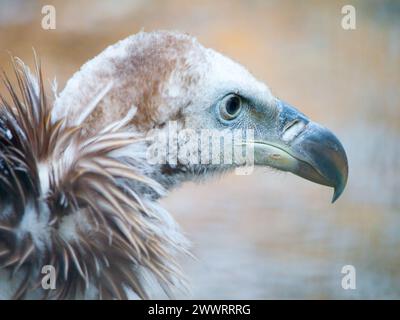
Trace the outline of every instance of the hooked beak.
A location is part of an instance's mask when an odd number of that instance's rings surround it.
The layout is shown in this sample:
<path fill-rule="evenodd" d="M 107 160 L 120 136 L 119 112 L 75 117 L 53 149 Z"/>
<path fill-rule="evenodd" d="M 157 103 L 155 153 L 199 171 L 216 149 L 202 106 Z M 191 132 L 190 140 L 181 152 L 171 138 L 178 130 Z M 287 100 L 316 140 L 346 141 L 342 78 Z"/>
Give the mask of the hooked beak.
<path fill-rule="evenodd" d="M 343 191 L 346 185 L 348 174 L 348 166 L 346 154 L 342 145 L 333 133 L 319 124 L 311 121 L 304 115 L 294 108 L 280 101 L 278 103 L 279 115 L 277 131 L 277 137 L 271 141 L 266 141 L 260 140 L 254 141 L 254 159 L 256 164 L 265 165 L 276 168 L 283 171 L 288 171 L 311 181 L 334 188 L 334 192 L 332 202 L 336 201 Z"/>

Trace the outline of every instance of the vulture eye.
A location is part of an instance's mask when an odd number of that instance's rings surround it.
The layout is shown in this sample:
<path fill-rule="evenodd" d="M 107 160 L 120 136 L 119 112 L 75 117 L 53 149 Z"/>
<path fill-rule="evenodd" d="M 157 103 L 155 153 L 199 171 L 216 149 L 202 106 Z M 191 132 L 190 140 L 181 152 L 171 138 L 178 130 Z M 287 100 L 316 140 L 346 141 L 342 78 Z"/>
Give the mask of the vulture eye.
<path fill-rule="evenodd" d="M 225 120 L 232 120 L 236 118 L 239 114 L 241 110 L 242 106 L 242 100 L 240 96 L 233 94 L 229 94 L 231 95 L 228 95 L 224 98 L 223 99 L 219 105 L 219 113 L 222 119 Z"/>

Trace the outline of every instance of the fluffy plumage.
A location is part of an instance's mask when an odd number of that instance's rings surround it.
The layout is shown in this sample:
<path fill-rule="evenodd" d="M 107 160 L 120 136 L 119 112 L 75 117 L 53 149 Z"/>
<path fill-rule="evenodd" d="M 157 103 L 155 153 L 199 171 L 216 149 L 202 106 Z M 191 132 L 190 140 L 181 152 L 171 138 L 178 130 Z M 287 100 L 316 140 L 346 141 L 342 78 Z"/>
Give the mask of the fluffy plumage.
<path fill-rule="evenodd" d="M 109 125 L 94 135 L 82 135 L 81 120 L 67 126 L 63 120 L 51 121 L 51 105 L 46 98 L 39 64 L 36 69 L 38 79 L 34 78 L 20 60 L 15 59 L 14 64 L 20 95 L 5 76 L 5 84 L 11 96 L 11 104 L 1 98 L 0 163 L 0 247 L 1 281 L 0 298 L 7 298 L 128 298 L 127 292 L 135 293 L 140 298 L 148 297 L 145 281 L 146 273 L 155 278 L 167 292 L 182 279 L 179 269 L 174 261 L 174 254 L 185 249 L 184 240 L 176 236 L 177 230 L 173 222 L 164 212 L 135 193 L 130 184 L 140 182 L 159 195 L 165 191 L 158 183 L 112 155 L 113 151 L 131 145 L 141 143 L 141 138 L 126 126 L 133 114 L 129 114 L 123 119 Z M 57 271 L 56 290 L 41 290 L 42 269 L 43 265 L 53 265 Z"/>

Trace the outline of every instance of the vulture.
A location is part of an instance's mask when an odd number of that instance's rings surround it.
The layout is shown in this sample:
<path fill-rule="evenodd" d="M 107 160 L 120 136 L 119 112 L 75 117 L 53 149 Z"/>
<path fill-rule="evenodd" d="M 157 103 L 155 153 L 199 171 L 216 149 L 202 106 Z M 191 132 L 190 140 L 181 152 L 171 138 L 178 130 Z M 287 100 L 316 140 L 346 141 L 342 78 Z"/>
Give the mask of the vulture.
<path fill-rule="evenodd" d="M 186 129 L 193 133 L 238 131 L 251 133 L 231 140 L 227 139 L 228 148 L 239 146 L 240 154 L 251 149 L 253 164 L 290 172 L 306 179 L 334 188 L 333 201 L 337 199 L 345 188 L 348 172 L 347 158 L 341 143 L 331 131 L 313 121 L 293 107 L 274 96 L 266 85 L 254 78 L 244 67 L 216 51 L 204 47 L 193 37 L 178 32 L 166 31 L 142 32 L 108 47 L 97 56 L 83 65 L 71 78 L 59 94 L 54 86 L 51 95 L 45 92 L 40 60 L 36 55 L 33 73 L 18 57 L 11 58 L 17 81 L 13 82 L 4 72 L 2 77 L 6 94 L 0 98 L 0 299 L 150 299 L 155 286 L 171 297 L 175 297 L 177 289 L 187 287 L 186 281 L 178 262 L 180 256 L 190 255 L 188 242 L 171 215 L 159 205 L 158 200 L 185 181 L 195 181 L 248 166 L 247 162 L 184 161 L 184 157 L 168 157 L 181 149 L 201 148 L 197 144 L 181 138 L 178 143 L 171 142 L 171 122 L 179 133 Z M 168 145 L 165 161 L 154 160 L 155 142 L 160 136 L 167 137 Z"/>

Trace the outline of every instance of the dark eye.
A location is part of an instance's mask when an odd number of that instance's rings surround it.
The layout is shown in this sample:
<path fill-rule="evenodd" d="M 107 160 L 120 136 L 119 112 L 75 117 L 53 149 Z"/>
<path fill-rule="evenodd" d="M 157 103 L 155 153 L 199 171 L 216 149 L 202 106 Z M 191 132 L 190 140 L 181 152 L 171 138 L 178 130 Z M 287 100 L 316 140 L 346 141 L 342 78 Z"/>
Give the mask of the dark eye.
<path fill-rule="evenodd" d="M 239 114 L 241 110 L 242 106 L 242 100 L 240 96 L 233 94 L 229 94 L 231 95 L 226 96 L 221 102 L 219 106 L 219 112 L 222 119 L 227 120 L 232 120 L 236 118 Z"/>

